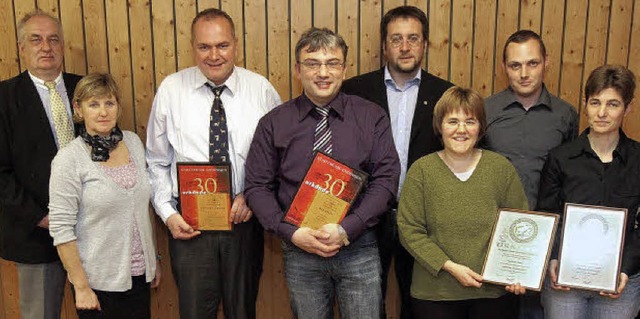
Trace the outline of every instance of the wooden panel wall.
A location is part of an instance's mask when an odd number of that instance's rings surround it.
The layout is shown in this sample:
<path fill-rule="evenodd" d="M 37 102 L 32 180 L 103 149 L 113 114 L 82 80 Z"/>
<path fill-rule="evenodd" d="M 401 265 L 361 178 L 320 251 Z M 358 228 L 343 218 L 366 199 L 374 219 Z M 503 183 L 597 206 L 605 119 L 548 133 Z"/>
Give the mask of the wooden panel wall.
<path fill-rule="evenodd" d="M 94 71 L 107 71 L 112 73 L 122 88 L 124 112 L 121 125 L 124 129 L 135 130 L 144 141 L 147 121 L 155 89 L 166 76 L 193 63 L 189 41 L 191 20 L 198 11 L 210 7 L 222 8 L 234 18 L 239 42 L 237 64 L 264 75 L 272 82 L 284 100 L 298 95 L 302 89 L 292 70 L 295 60 L 293 49 L 301 33 L 310 26 L 328 27 L 342 34 L 350 47 L 347 64 L 348 77 L 373 70 L 384 64 L 380 51 L 379 20 L 386 11 L 398 5 L 408 4 L 420 7 L 430 15 L 430 38 L 425 66 L 433 73 L 462 86 L 473 87 L 486 96 L 503 89 L 507 83 L 502 68 L 502 49 L 507 36 L 516 30 L 528 28 L 541 33 L 548 49 L 550 64 L 545 81 L 550 91 L 579 108 L 583 84 L 592 69 L 604 63 L 624 64 L 640 76 L 640 0 L 324 0 L 43 0 L 0 0 L 0 38 L 5 45 L 0 46 L 0 80 L 12 77 L 24 70 L 16 43 L 16 23 L 25 13 L 39 7 L 61 18 L 66 34 L 65 71 L 83 74 Z M 258 304 L 259 318 L 289 318 L 288 296 L 284 281 L 280 245 L 276 238 L 268 235 L 265 247 L 265 264 Z M 0 265 L 0 319 L 19 319 L 17 299 L 17 277 L 14 264 L 2 261 Z M 165 257 L 163 285 L 153 295 L 153 318 L 178 318 L 176 289 Z M 625 129 L 633 138 L 640 139 L 640 112 L 635 108 L 625 121 Z M 392 283 L 388 301 L 391 317 L 397 317 L 396 286 Z M 164 226 L 160 224 L 156 227 L 160 235 L 160 251 L 167 257 L 167 234 Z M 67 297 L 63 318 L 75 318 L 72 302 Z"/>

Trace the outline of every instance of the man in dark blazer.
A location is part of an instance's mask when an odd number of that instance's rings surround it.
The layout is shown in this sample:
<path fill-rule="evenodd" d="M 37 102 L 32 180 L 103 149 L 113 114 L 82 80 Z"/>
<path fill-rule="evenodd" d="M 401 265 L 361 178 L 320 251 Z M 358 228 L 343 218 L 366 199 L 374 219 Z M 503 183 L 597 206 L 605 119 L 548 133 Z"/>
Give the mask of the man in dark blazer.
<path fill-rule="evenodd" d="M 62 72 L 64 46 L 62 28 L 59 20 L 39 10 L 26 15 L 18 24 L 18 42 L 20 54 L 28 70 L 13 78 L 0 82 L 0 258 L 16 262 L 19 279 L 21 315 L 23 319 L 59 318 L 66 275 L 48 231 L 48 209 L 50 164 L 59 149 L 75 137 L 75 132 L 72 120 L 72 97 L 74 89 L 80 77 Z"/>
<path fill-rule="evenodd" d="M 381 22 L 381 38 L 383 42 L 383 51 L 387 64 L 381 69 L 352 78 L 344 82 L 342 89 L 345 93 L 357 95 L 374 102 L 384 108 L 390 117 L 394 140 L 401 162 L 400 190 L 409 166 L 419 158 L 432 152 L 443 149 L 441 139 L 434 132 L 432 122 L 434 106 L 446 90 L 454 84 L 430 74 L 421 68 L 428 41 L 428 21 L 424 12 L 414 6 L 402 6 L 393 9 L 386 13 Z M 411 318 L 410 291 L 413 262 L 413 257 L 399 244 L 396 222 L 396 209 L 382 216 L 377 230 L 381 261 L 383 269 L 383 294 L 386 293 L 387 276 L 391 260 L 395 255 L 395 270 L 401 296 L 401 318 Z"/>

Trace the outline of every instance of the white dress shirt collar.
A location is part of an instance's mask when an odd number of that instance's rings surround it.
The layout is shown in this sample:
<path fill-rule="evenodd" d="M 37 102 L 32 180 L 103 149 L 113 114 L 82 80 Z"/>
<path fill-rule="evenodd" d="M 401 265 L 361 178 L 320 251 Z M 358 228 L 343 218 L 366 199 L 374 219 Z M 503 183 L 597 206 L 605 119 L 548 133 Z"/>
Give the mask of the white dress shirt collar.
<path fill-rule="evenodd" d="M 45 86 L 45 80 L 39 78 L 34 75 L 29 71 L 28 72 L 28 73 L 31 79 L 34 83 L 35 85 L 45 89 L 49 89 Z M 56 87 L 60 84 L 63 78 L 62 75 L 62 71 L 54 80 Z"/>
<path fill-rule="evenodd" d="M 388 65 L 385 65 L 384 70 L 384 79 L 385 83 L 390 84 L 392 84 L 393 88 L 397 91 L 403 91 L 413 84 L 419 84 L 421 80 L 421 76 L 422 70 L 419 70 L 415 76 L 410 80 L 406 81 L 404 86 L 403 88 L 399 88 L 397 84 L 393 78 L 392 78 L 390 73 L 389 70 Z"/>
<path fill-rule="evenodd" d="M 226 85 L 228 92 L 233 96 L 237 90 L 239 84 L 238 73 L 235 66 L 234 67 L 232 73 L 229 77 L 224 83 L 220 85 L 216 85 L 205 76 L 198 67 L 197 71 L 195 75 L 196 77 L 194 84 L 195 85 L 194 89 L 199 89 L 207 83 L 208 83 L 214 87 L 217 87 L 222 85 Z"/>

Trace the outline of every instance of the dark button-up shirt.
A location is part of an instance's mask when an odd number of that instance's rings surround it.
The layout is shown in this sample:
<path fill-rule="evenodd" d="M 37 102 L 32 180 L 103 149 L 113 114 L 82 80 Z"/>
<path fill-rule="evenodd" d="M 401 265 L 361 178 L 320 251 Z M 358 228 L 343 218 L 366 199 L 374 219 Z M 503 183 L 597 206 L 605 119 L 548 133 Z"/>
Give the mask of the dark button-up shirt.
<path fill-rule="evenodd" d="M 562 217 L 565 203 L 571 203 L 622 208 L 628 209 L 625 245 L 623 256 L 622 271 L 630 276 L 638 271 L 640 266 L 640 259 L 638 255 L 637 234 L 635 234 L 636 215 L 640 202 L 640 143 L 626 137 L 624 133 L 620 130 L 620 138 L 617 146 L 613 153 L 613 161 L 606 164 L 602 162 L 590 146 L 587 129 L 578 138 L 551 151 L 542 171 L 538 204 L 539 210 L 557 213 Z M 559 239 L 559 235 L 551 258 L 557 258 Z M 560 224 L 558 229 L 562 229 Z"/>
<path fill-rule="evenodd" d="M 293 200 L 298 187 L 313 159 L 314 132 L 319 118 L 314 110 L 314 105 L 304 94 L 281 105 L 263 117 L 259 122 L 251 145 L 246 163 L 245 197 L 249 206 L 265 228 L 286 240 L 290 240 L 297 227 L 282 221 L 283 216 Z M 395 149 L 389 120 L 384 111 L 376 105 L 359 97 L 340 93 L 329 105 L 331 109 L 328 120 L 332 135 L 332 157 L 353 168 L 362 170 L 369 174 L 368 182 L 341 223 L 351 241 L 355 240 L 367 229 L 377 224 L 379 216 L 387 210 L 396 193 L 400 171 L 399 159 Z"/>
<path fill-rule="evenodd" d="M 540 173 L 549 150 L 567 141 L 574 139 L 578 133 L 578 115 L 574 108 L 566 102 L 552 95 L 544 87 L 536 104 L 526 111 L 517 99 L 516 94 L 509 88 L 486 99 L 485 105 L 487 120 L 487 131 L 481 146 L 487 149 L 497 152 L 510 160 L 517 170 L 529 202 L 529 207 L 535 208 L 538 191 Z"/>

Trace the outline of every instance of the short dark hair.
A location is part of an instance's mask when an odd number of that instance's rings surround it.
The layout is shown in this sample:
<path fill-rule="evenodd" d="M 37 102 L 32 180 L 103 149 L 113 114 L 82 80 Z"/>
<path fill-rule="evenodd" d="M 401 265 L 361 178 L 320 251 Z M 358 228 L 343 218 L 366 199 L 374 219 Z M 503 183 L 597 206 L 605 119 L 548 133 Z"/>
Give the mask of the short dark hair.
<path fill-rule="evenodd" d="M 519 30 L 509 36 L 504 46 L 503 53 L 503 63 L 506 63 L 507 48 L 510 43 L 516 43 L 518 44 L 526 42 L 533 39 L 539 43 L 541 52 L 543 59 L 546 59 L 547 55 L 546 48 L 542 39 L 537 33 L 531 30 Z"/>
<path fill-rule="evenodd" d="M 195 40 L 194 39 L 194 27 L 197 22 L 202 19 L 206 21 L 210 21 L 215 19 L 220 18 L 226 19 L 229 23 L 231 27 L 232 35 L 234 38 L 236 37 L 235 32 L 235 25 L 232 19 L 225 11 L 215 8 L 210 8 L 202 11 L 197 14 L 192 21 L 191 30 L 191 41 Z"/>
<path fill-rule="evenodd" d="M 383 17 L 380 25 L 381 39 L 384 43 L 388 33 L 388 24 L 393 21 L 399 18 L 405 18 L 403 19 L 413 18 L 417 20 L 421 23 L 422 27 L 422 35 L 424 40 L 427 41 L 428 39 L 428 19 L 425 13 L 420 9 L 414 6 L 400 6 L 395 8 L 388 11 Z"/>
<path fill-rule="evenodd" d="M 622 98 L 626 109 L 634 97 L 634 92 L 636 87 L 635 80 L 635 76 L 632 71 L 621 65 L 603 65 L 593 70 L 589 76 L 585 85 L 585 100 L 588 100 L 592 96 L 597 94 L 606 89 L 611 88 L 617 91 Z"/>
<path fill-rule="evenodd" d="M 301 62 L 300 57 L 302 49 L 308 46 L 307 52 L 315 52 L 322 49 L 325 50 L 339 48 L 342 50 L 344 59 L 343 63 L 346 62 L 348 47 L 342 37 L 338 34 L 327 28 L 318 28 L 312 27 L 303 33 L 297 43 L 295 49 L 295 54 L 296 62 Z"/>
<path fill-rule="evenodd" d="M 485 111 L 484 100 L 478 92 L 472 89 L 453 86 L 444 92 L 442 96 L 436 104 L 434 108 L 433 125 L 434 130 L 437 135 L 442 136 L 442 122 L 447 115 L 456 111 L 459 110 L 476 118 L 480 124 L 479 139 L 483 137 L 487 127 L 486 115 Z"/>

